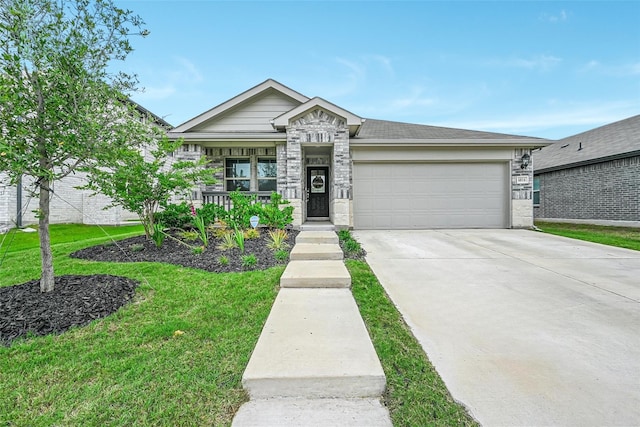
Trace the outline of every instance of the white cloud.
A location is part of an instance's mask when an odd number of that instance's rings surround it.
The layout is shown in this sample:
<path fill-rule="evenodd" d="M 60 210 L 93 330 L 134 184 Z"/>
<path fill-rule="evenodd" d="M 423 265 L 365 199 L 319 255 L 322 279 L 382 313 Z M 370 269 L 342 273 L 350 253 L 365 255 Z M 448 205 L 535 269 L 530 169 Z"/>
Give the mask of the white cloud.
<path fill-rule="evenodd" d="M 540 19 L 547 22 L 555 24 L 555 23 L 564 22 L 568 20 L 568 14 L 565 10 L 561 10 L 560 12 L 552 14 L 546 13 L 541 14 Z"/>
<path fill-rule="evenodd" d="M 562 61 L 562 59 L 554 56 L 541 54 L 530 58 L 514 58 L 488 61 L 487 64 L 492 66 L 511 67 L 515 68 L 538 69 L 544 71 L 551 69 Z"/>
<path fill-rule="evenodd" d="M 620 120 L 638 114 L 640 104 L 637 100 L 619 101 L 604 103 L 595 102 L 591 104 L 561 104 L 556 100 L 551 100 L 547 110 L 542 110 L 505 114 L 498 118 L 471 120 L 450 121 L 438 123 L 428 123 L 434 125 L 507 133 L 526 135 L 540 136 L 553 129 L 558 133 L 561 128 L 580 127 L 587 130 Z M 559 139 L 573 135 L 569 134 L 556 134 L 546 137 Z"/>
<path fill-rule="evenodd" d="M 583 72 L 596 72 L 605 75 L 619 77 L 627 77 L 640 75 L 640 62 L 612 65 L 602 63 L 596 60 L 591 60 L 579 70 Z"/>

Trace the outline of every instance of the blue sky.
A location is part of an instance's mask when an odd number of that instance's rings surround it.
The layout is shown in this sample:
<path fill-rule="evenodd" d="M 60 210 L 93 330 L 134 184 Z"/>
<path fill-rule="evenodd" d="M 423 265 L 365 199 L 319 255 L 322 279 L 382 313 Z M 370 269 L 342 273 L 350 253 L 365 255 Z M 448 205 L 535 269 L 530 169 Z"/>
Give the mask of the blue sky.
<path fill-rule="evenodd" d="M 362 117 L 533 136 L 556 140 L 640 113 L 640 1 L 282 1 L 198 1 L 116 0 L 118 6 L 132 10 L 144 19 L 151 35 L 131 38 L 135 51 L 118 68 L 137 73 L 145 92 L 132 95 L 133 99 L 175 126 L 270 78 L 310 97 L 319 96 Z"/>

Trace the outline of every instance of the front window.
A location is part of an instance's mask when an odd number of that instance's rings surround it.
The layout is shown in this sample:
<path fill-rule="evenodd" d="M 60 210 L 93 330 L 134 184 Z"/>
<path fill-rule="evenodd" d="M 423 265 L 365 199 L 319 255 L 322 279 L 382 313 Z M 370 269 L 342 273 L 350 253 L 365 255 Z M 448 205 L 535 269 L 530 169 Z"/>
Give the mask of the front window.
<path fill-rule="evenodd" d="M 540 204 L 540 178 L 538 177 L 534 177 L 533 186 L 533 204 L 536 206 Z"/>
<path fill-rule="evenodd" d="M 277 163 L 275 159 L 271 159 L 259 158 L 257 164 L 258 186 L 258 191 L 276 191 L 277 183 Z"/>
<path fill-rule="evenodd" d="M 250 191 L 251 187 L 251 176 L 250 159 L 232 159 L 230 158 L 225 160 L 225 189 L 228 191 L 233 191 L 237 190 L 242 191 Z"/>

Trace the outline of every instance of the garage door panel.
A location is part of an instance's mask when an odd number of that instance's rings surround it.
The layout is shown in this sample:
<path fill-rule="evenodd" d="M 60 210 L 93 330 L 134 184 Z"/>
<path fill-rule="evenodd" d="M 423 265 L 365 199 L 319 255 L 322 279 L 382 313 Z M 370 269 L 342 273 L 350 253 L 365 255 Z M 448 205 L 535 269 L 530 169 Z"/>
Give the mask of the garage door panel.
<path fill-rule="evenodd" d="M 354 163 L 354 224 L 356 228 L 372 229 L 465 228 L 471 227 L 498 228 L 507 227 L 508 187 L 507 163 Z"/>

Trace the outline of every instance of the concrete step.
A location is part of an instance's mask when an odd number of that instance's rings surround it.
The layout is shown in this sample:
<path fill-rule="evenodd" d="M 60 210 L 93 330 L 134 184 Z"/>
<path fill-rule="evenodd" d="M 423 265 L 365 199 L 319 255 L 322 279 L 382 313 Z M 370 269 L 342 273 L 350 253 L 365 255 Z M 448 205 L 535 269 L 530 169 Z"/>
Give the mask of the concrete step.
<path fill-rule="evenodd" d="M 290 261 L 282 275 L 280 281 L 280 286 L 284 288 L 350 288 L 351 284 L 351 277 L 342 260 L 301 260 L 299 261 Z"/>
<path fill-rule="evenodd" d="M 300 231 L 335 231 L 335 226 L 328 221 L 312 222 L 306 222 L 300 226 Z"/>
<path fill-rule="evenodd" d="M 301 231 L 296 237 L 296 244 L 304 243 L 333 244 L 338 244 L 339 241 L 336 233 L 332 231 Z"/>
<path fill-rule="evenodd" d="M 330 426 L 353 427 L 392 427 L 388 410 L 380 403 L 379 399 L 264 399 L 250 401 L 241 406 L 232 423 L 232 427 L 266 427 L 278 426 L 287 427 L 291 426 L 306 427 Z"/>
<path fill-rule="evenodd" d="M 344 255 L 339 245 L 337 244 L 298 243 L 297 243 L 296 243 L 290 253 L 290 261 L 299 260 L 342 260 Z"/>
<path fill-rule="evenodd" d="M 242 378 L 242 382 L 251 399 L 282 398 L 349 398 L 380 397 L 384 391 L 386 379 L 350 289 L 302 289 L 282 288 L 279 293 Z"/>

